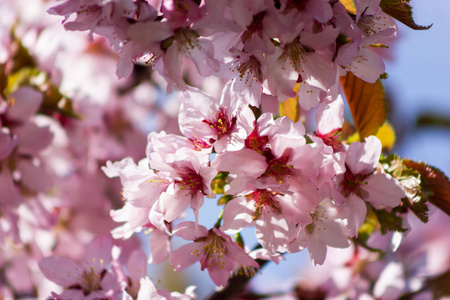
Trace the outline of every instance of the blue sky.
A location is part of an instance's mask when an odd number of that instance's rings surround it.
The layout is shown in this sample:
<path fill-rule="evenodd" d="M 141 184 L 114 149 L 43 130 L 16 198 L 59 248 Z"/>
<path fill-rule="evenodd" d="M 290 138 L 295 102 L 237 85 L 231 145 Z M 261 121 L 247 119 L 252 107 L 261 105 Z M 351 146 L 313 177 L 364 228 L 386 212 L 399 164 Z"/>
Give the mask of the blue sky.
<path fill-rule="evenodd" d="M 399 142 L 396 152 L 403 157 L 425 162 L 439 168 L 449 176 L 450 172 L 450 130 L 446 129 L 429 128 L 416 130 L 413 125 L 415 117 L 422 112 L 436 112 L 450 120 L 450 36 L 449 32 L 450 26 L 450 1 L 445 0 L 423 1 L 415 1 L 409 3 L 413 6 L 414 18 L 417 24 L 422 25 L 434 24 L 429 30 L 415 31 L 399 23 L 399 37 L 398 42 L 394 49 L 394 59 L 386 64 L 386 69 L 389 75 L 389 79 L 385 81 L 386 88 L 392 97 L 394 111 L 400 119 L 400 123 L 406 131 L 405 139 Z"/>

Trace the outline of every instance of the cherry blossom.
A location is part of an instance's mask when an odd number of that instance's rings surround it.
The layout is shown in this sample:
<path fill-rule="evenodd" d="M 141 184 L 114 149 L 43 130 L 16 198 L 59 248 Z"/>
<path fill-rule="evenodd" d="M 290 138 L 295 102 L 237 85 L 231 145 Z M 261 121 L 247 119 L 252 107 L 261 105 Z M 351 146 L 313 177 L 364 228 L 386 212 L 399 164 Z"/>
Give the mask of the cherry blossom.
<path fill-rule="evenodd" d="M 194 234 L 194 224 L 191 222 L 183 222 L 173 229 L 173 234 L 194 242 L 186 245 L 185 245 L 176 250 L 171 256 L 170 263 L 177 271 L 184 269 L 189 266 L 198 261 L 201 263 L 201 270 L 207 269 L 210 276 L 216 285 L 221 286 L 225 286 L 232 270 L 238 265 L 248 266 L 249 267 L 257 268 L 260 266 L 244 252 L 245 251 L 233 242 L 230 237 L 215 228 L 208 230 L 204 226 L 199 226 L 199 235 Z"/>
<path fill-rule="evenodd" d="M 112 241 L 105 237 L 101 237 L 93 240 L 86 248 L 82 261 L 77 262 L 70 259 L 52 256 L 43 259 L 39 264 L 40 269 L 47 278 L 61 286 L 67 288 L 59 297 L 65 298 L 94 299 L 100 297 L 106 297 L 112 299 L 120 294 L 120 287 L 118 284 L 118 275 L 112 266 L 112 258 L 111 254 L 112 246 Z"/>

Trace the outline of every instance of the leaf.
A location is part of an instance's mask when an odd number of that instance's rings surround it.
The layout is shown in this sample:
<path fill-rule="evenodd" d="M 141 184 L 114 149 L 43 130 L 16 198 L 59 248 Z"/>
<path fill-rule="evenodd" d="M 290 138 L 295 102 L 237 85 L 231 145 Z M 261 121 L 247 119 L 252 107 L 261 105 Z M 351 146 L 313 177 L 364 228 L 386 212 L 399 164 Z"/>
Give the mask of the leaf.
<path fill-rule="evenodd" d="M 353 0 L 340 0 L 341 4 L 343 4 L 347 12 L 351 14 L 356 15 L 356 8 L 355 4 Z"/>
<path fill-rule="evenodd" d="M 424 223 L 428 222 L 428 208 L 426 203 L 430 195 L 429 191 L 422 189 L 422 185 L 421 174 L 417 171 L 405 165 L 403 159 L 394 154 L 387 156 L 382 156 L 380 163 L 385 172 L 396 178 L 402 185 L 406 193 L 406 197 L 401 199 L 404 206 L 405 206 L 410 210 Z"/>
<path fill-rule="evenodd" d="M 390 123 L 386 121 L 383 124 L 378 130 L 375 136 L 378 137 L 381 142 L 383 150 L 387 151 L 391 150 L 394 144 L 396 139 L 395 132 Z M 350 143 L 360 140 L 360 138 L 358 132 L 354 132 L 351 136 L 348 137 L 347 142 Z"/>
<path fill-rule="evenodd" d="M 360 141 L 364 141 L 365 137 L 376 134 L 379 128 L 382 126 L 386 119 L 387 113 L 387 105 L 382 84 L 379 80 L 374 83 L 368 83 L 357 77 L 350 72 L 347 72 L 346 76 L 341 76 L 341 81 L 347 101 L 349 105 L 353 118 L 356 129 L 360 137 Z"/>
<path fill-rule="evenodd" d="M 53 113 L 57 113 L 63 116 L 79 119 L 83 118 L 75 112 L 73 108 L 72 101 L 68 98 L 63 96 L 56 85 L 52 83 L 47 74 L 47 73 L 35 68 L 23 68 L 18 71 L 8 76 L 8 82 L 5 94 L 8 95 L 20 87 L 25 86 L 31 86 L 43 93 L 43 102 L 39 110 L 43 114 L 51 115 Z"/>
<path fill-rule="evenodd" d="M 63 116 L 79 119 L 83 119 L 80 115 L 76 113 L 73 107 L 71 99 L 67 98 L 63 95 L 62 95 L 57 86 L 47 79 L 45 83 L 39 86 L 44 95 L 44 99 L 40 109 L 42 113 L 49 115 L 53 113 L 57 113 Z"/>
<path fill-rule="evenodd" d="M 11 36 L 12 40 L 11 42 L 10 49 L 11 53 L 10 58 L 6 64 L 7 66 L 7 73 L 10 74 L 14 73 L 24 68 L 36 68 L 36 63 L 34 59 L 26 47 L 24 47 L 21 41 L 15 36 L 14 32 L 11 32 Z"/>
<path fill-rule="evenodd" d="M 40 73 L 39 69 L 33 68 L 23 68 L 8 76 L 7 80 L 7 84 L 5 92 L 6 95 L 8 95 L 16 90 L 20 87 L 28 85 L 32 85 L 32 78 L 33 78 L 37 77 Z"/>
<path fill-rule="evenodd" d="M 225 195 L 221 197 L 218 200 L 218 205 L 224 205 L 226 204 L 234 198 L 233 195 Z"/>
<path fill-rule="evenodd" d="M 412 14 L 412 7 L 408 4 L 411 0 L 381 0 L 380 5 L 381 9 L 387 14 L 391 16 L 404 24 L 409 27 L 416 30 L 425 30 L 430 28 L 433 24 L 426 26 L 421 26 L 416 24 L 413 19 Z"/>
<path fill-rule="evenodd" d="M 292 121 L 296 122 L 299 120 L 300 108 L 298 98 L 298 94 L 294 97 L 293 98 L 289 98 L 285 101 L 281 103 L 280 102 L 279 111 L 281 116 L 285 116 L 292 120 Z M 300 83 L 297 83 L 294 88 L 294 92 L 298 93 L 300 86 Z"/>
<path fill-rule="evenodd" d="M 428 190 L 432 193 L 427 200 L 450 216 L 450 181 L 443 172 L 436 168 L 428 165 L 427 164 L 404 159 L 404 164 L 408 167 L 418 171 L 421 175 L 422 182 L 421 184 L 423 189 Z"/>
<path fill-rule="evenodd" d="M 383 235 L 390 231 L 406 232 L 407 230 L 408 229 L 403 227 L 403 217 L 398 214 L 402 212 L 400 207 L 396 207 L 389 212 L 383 209 L 378 210 L 373 208 L 372 208 L 380 224 L 380 231 Z"/>
<path fill-rule="evenodd" d="M 225 194 L 224 188 L 226 183 L 226 179 L 227 179 L 229 173 L 227 172 L 219 172 L 216 176 L 212 181 L 211 184 L 211 188 L 214 194 Z"/>

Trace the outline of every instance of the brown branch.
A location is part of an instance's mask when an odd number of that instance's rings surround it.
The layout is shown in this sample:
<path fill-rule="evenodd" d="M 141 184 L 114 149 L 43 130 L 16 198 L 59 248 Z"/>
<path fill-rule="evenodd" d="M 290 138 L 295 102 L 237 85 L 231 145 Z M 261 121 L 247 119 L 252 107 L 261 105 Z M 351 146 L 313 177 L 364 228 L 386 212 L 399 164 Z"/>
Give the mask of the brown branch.
<path fill-rule="evenodd" d="M 237 295 L 241 293 L 245 288 L 248 283 L 254 275 L 247 276 L 244 272 L 239 272 L 239 274 L 235 276 L 230 278 L 226 287 L 221 290 L 214 293 L 207 300 L 222 300 L 235 299 Z M 256 261 L 259 265 L 260 269 L 270 261 L 268 260 L 256 259 Z"/>

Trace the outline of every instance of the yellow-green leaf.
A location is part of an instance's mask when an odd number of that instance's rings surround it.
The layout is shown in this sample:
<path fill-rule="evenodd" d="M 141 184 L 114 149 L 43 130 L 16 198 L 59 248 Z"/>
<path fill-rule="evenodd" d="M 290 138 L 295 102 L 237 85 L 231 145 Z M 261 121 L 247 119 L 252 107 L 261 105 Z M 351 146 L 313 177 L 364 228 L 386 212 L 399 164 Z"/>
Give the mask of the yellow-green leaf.
<path fill-rule="evenodd" d="M 39 70 L 35 68 L 23 68 L 8 76 L 7 81 L 7 86 L 5 92 L 6 96 L 13 92 L 20 87 L 28 85 L 32 85 L 32 79 L 36 77 L 40 74 Z"/>
<path fill-rule="evenodd" d="M 211 184 L 211 188 L 215 195 L 216 194 L 225 194 L 225 193 L 224 189 L 226 184 L 226 180 L 228 176 L 228 172 L 219 172 L 216 176 L 212 181 Z"/>
<path fill-rule="evenodd" d="M 297 83 L 294 88 L 294 92 L 296 92 L 296 96 L 292 98 L 288 98 L 285 102 L 280 103 L 279 110 L 281 116 L 285 116 L 292 120 L 292 121 L 297 122 L 299 119 L 300 108 L 298 100 L 298 91 L 301 83 Z"/>
<path fill-rule="evenodd" d="M 386 172 L 397 179 L 401 183 L 406 193 L 406 197 L 402 198 L 402 203 L 418 217 L 424 223 L 428 222 L 428 210 L 427 201 L 432 193 L 428 190 L 423 188 L 422 185 L 421 174 L 416 170 L 406 166 L 403 159 L 394 154 L 383 156 L 380 159 L 380 164 Z"/>
<path fill-rule="evenodd" d="M 11 55 L 10 59 L 6 62 L 7 70 L 7 74 L 12 74 L 24 68 L 33 68 L 37 66 L 34 59 L 26 47 L 24 47 L 21 41 L 15 36 L 14 32 L 11 32 L 11 37 L 12 39 L 10 49 Z"/>
<path fill-rule="evenodd" d="M 355 4 L 353 0 L 340 0 L 340 1 L 344 6 L 347 12 L 351 14 L 356 15 L 356 8 Z"/>
<path fill-rule="evenodd" d="M 346 76 L 341 76 L 341 81 L 347 101 L 349 105 L 352 114 L 355 127 L 359 135 L 361 141 L 371 135 L 375 135 L 386 119 L 387 113 L 387 104 L 385 98 L 383 86 L 379 80 L 374 83 L 368 83 L 357 77 L 350 72 L 347 72 Z"/>
<path fill-rule="evenodd" d="M 422 189 L 429 189 L 432 194 L 429 196 L 428 201 L 435 205 L 447 214 L 450 215 L 450 181 L 443 172 L 436 168 L 428 165 L 427 164 L 404 159 L 404 164 L 408 167 L 417 171 L 421 174 L 422 185 Z"/>
<path fill-rule="evenodd" d="M 412 7 L 408 4 L 411 0 L 381 0 L 380 5 L 381 9 L 387 14 L 391 16 L 404 24 L 409 27 L 416 30 L 423 30 L 428 29 L 433 25 L 423 26 L 417 25 L 414 21 L 412 15 Z"/>
<path fill-rule="evenodd" d="M 76 113 L 73 107 L 71 99 L 64 97 L 59 90 L 58 87 L 48 80 L 45 83 L 39 86 L 44 95 L 44 99 L 40 109 L 42 113 L 49 114 L 56 112 L 63 116 L 79 119 L 83 119 L 80 115 Z"/>

